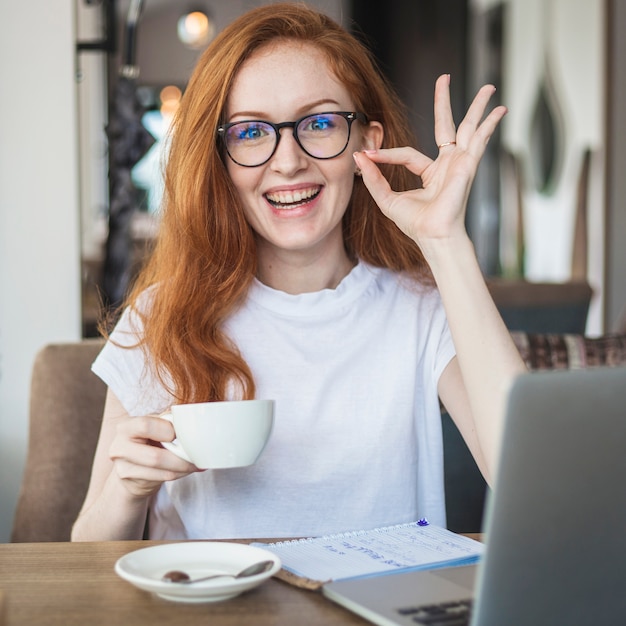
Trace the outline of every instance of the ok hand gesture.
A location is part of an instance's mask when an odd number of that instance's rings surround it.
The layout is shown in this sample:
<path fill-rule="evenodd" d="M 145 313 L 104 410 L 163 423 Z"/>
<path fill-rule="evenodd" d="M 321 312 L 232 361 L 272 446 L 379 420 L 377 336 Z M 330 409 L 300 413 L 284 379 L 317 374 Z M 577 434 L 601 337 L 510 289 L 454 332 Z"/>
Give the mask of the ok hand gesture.
<path fill-rule="evenodd" d="M 396 223 L 399 228 L 419 245 L 427 259 L 432 246 L 443 241 L 466 235 L 464 222 L 467 200 L 478 166 L 489 140 L 506 111 L 504 106 L 497 106 L 483 119 L 487 105 L 496 89 L 490 85 L 483 86 L 477 94 L 457 130 L 455 126 L 450 104 L 449 75 L 441 75 L 436 82 L 434 101 L 435 125 L 435 138 L 440 151 L 435 161 L 411 147 L 373 150 L 356 153 L 354 158 L 363 175 L 363 181 L 382 212 Z M 385 163 L 403 166 L 421 177 L 423 188 L 399 192 L 393 191 L 375 163 Z"/>

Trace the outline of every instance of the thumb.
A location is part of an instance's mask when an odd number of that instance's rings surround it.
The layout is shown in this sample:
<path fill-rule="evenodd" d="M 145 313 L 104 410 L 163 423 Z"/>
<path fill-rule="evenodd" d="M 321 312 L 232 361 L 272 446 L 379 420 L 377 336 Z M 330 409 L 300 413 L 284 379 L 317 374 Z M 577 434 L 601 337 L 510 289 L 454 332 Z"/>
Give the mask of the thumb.
<path fill-rule="evenodd" d="M 383 175 L 378 167 L 368 156 L 366 151 L 362 151 L 353 153 L 353 158 L 357 166 L 361 171 L 363 181 L 370 194 L 381 210 L 385 213 L 388 208 L 391 204 L 395 195 L 388 182 Z"/>

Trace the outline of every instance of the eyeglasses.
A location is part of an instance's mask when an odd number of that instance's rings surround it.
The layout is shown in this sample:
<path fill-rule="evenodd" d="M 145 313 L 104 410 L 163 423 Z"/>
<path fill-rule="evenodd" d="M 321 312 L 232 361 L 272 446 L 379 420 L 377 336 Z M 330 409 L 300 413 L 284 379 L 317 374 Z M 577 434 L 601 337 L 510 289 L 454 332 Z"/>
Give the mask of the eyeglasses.
<path fill-rule="evenodd" d="M 331 159 L 343 153 L 349 142 L 352 123 L 357 120 L 364 124 L 368 123 L 367 117 L 362 113 L 354 112 L 325 112 L 305 116 L 295 121 L 276 124 L 261 120 L 245 120 L 219 126 L 217 132 L 222 137 L 229 157 L 236 163 L 245 167 L 254 167 L 262 165 L 269 161 L 275 152 L 281 137 L 280 129 L 285 128 L 292 128 L 294 138 L 302 150 L 311 157 L 318 159 Z"/>

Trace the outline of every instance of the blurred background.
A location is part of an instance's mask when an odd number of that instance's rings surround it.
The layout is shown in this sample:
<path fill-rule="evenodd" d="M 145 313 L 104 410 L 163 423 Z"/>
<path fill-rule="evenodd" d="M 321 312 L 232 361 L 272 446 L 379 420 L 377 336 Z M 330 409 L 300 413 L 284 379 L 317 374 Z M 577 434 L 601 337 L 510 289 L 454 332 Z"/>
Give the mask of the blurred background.
<path fill-rule="evenodd" d="M 211 38 L 240 13 L 267 2 L 257 0 L 39 0 L 23 3 L 0 0 L 0 541 L 7 541 L 24 462 L 28 431 L 28 388 L 34 355 L 46 343 L 94 336 L 103 306 L 119 302 L 148 250 L 158 226 L 162 160 L 166 157 L 165 131 L 196 61 Z M 309 0 L 309 4 L 329 14 L 368 43 L 408 107 L 419 148 L 434 157 L 432 99 L 434 80 L 444 71 L 452 75 L 453 108 L 459 119 L 479 86 L 487 81 L 497 85 L 497 100 L 511 110 L 490 145 L 472 193 L 467 223 L 484 272 L 493 286 L 522 299 L 542 288 L 558 299 L 583 284 L 590 290 L 576 330 L 594 335 L 623 329 L 626 300 L 626 213 L 625 146 L 617 140 L 626 132 L 626 76 L 624 43 L 619 36 L 626 24 L 626 5 L 618 0 Z M 530 326 L 531 320 L 515 318 L 515 323 Z"/>

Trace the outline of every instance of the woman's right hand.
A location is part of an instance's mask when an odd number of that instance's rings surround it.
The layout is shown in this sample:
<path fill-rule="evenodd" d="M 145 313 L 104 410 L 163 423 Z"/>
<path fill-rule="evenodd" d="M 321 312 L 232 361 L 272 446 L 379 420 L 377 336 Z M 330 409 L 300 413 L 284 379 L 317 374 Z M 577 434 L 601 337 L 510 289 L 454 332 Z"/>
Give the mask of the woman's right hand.
<path fill-rule="evenodd" d="M 174 480 L 200 470 L 195 466 L 162 447 L 160 442 L 168 442 L 173 440 L 175 436 L 174 428 L 170 422 L 155 416 L 148 415 L 139 417 L 127 417 L 118 422 L 115 436 L 109 448 L 109 454 L 115 472 L 127 490 L 135 497 L 148 497 L 157 491 L 163 482 Z"/>
<path fill-rule="evenodd" d="M 173 427 L 168 421 L 152 416 L 131 417 L 114 394 L 108 390 L 101 430 L 93 464 L 90 482 L 84 504 L 72 530 L 72 541 L 92 541 L 140 539 L 144 533 L 150 498 L 165 481 L 174 480 L 201 470 L 161 446 L 161 442 L 173 440 L 175 435 Z"/>

